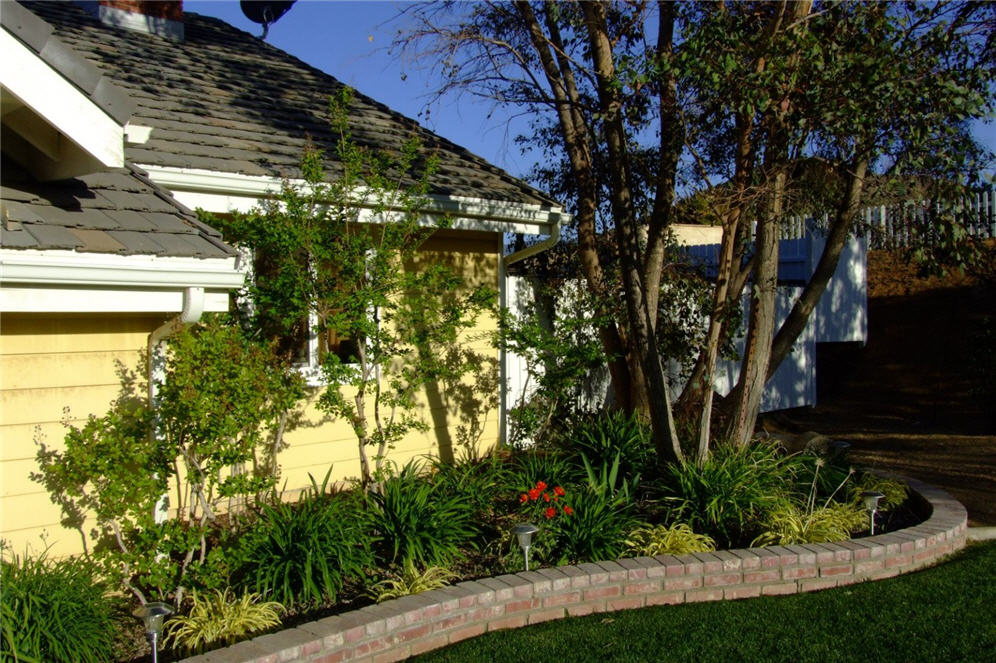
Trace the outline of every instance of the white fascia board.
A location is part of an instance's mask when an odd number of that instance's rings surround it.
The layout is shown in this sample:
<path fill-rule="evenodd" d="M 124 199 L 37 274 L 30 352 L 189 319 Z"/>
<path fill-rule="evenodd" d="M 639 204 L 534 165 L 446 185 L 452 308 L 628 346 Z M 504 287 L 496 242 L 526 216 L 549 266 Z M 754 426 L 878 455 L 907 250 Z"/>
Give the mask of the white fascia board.
<path fill-rule="evenodd" d="M 207 259 L 133 255 L 125 256 L 50 250 L 0 250 L 0 281 L 4 286 L 19 285 L 86 286 L 132 288 L 140 287 L 163 288 L 201 287 L 206 289 L 233 290 L 243 286 L 245 271 L 234 257 Z"/>
<path fill-rule="evenodd" d="M 12 94 L 85 152 L 106 167 L 119 168 L 124 166 L 124 129 L 75 86 L 4 29 L 0 29 L 0 54 L 4 63 L 0 70 L 0 81 L 5 92 Z"/>
<path fill-rule="evenodd" d="M 176 168 L 139 164 L 140 168 L 148 172 L 152 180 L 172 192 L 176 200 L 189 207 L 200 208 L 216 213 L 224 213 L 232 211 L 249 212 L 262 199 L 275 196 L 280 190 L 282 183 L 279 178 L 243 175 L 198 169 Z M 430 195 L 425 221 L 445 215 L 449 217 L 454 228 L 525 234 L 550 234 L 555 226 L 568 224 L 570 217 L 562 208 L 458 196 Z M 360 216 L 366 220 L 374 221 L 373 212 Z M 291 185 L 304 186 L 302 180 L 290 180 Z M 362 202 L 363 192 L 361 188 L 356 194 Z"/>
<path fill-rule="evenodd" d="M 180 313 L 183 309 L 185 288 L 177 288 L 65 287 L 38 285 L 3 285 L 0 289 L 0 313 Z M 225 290 L 206 290 L 204 297 L 204 312 L 227 312 L 230 306 L 229 292 Z"/>

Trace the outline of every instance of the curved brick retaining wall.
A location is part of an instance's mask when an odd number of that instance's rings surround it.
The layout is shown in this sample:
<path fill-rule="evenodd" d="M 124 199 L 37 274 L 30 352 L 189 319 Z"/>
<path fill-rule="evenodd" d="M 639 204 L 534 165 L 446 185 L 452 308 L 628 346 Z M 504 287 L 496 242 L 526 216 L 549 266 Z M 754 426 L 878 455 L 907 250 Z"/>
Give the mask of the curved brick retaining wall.
<path fill-rule="evenodd" d="M 185 660 L 189 663 L 333 663 L 345 661 L 377 663 L 399 660 L 488 632 L 572 616 L 657 605 L 745 598 L 806 592 L 890 577 L 928 566 L 966 545 L 967 512 L 963 506 L 941 490 L 910 480 L 910 487 L 930 518 L 916 527 L 877 536 L 831 544 L 815 544 L 722 551 L 675 556 L 666 555 L 551 568 L 472 581 L 387 602 L 309 623 Z"/>

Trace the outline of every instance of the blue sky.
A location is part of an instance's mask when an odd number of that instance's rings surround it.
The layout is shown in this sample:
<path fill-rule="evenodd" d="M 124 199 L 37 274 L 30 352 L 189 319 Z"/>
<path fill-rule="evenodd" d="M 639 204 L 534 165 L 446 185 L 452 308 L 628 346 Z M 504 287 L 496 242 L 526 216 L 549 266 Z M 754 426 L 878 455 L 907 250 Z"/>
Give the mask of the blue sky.
<path fill-rule="evenodd" d="M 449 98 L 442 104 L 433 104 L 427 116 L 425 112 L 434 83 L 426 73 L 391 56 L 388 51 L 394 34 L 405 25 L 404 20 L 392 21 L 405 3 L 378 0 L 356 1 L 300 0 L 279 21 L 270 27 L 267 42 L 330 74 L 359 91 L 420 122 L 426 127 L 479 155 L 516 176 L 525 176 L 532 162 L 513 142 L 514 136 L 527 130 L 526 122 L 521 119 L 508 122 L 506 115 L 499 111 L 490 116 L 495 109 L 488 103 L 465 96 L 457 100 Z M 184 10 L 217 17 L 255 35 L 261 35 L 262 27 L 244 18 L 237 0 L 185 0 Z M 976 135 L 991 150 L 996 151 L 996 123 L 976 126 Z"/>

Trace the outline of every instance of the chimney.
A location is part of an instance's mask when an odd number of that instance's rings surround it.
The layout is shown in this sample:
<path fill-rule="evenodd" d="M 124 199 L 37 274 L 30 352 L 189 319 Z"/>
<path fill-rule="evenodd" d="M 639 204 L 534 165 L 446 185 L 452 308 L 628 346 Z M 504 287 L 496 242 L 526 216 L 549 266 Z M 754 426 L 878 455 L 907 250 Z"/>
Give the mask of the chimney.
<path fill-rule="evenodd" d="M 161 36 L 176 41 L 184 41 L 183 8 L 182 0 L 100 0 L 92 1 L 79 3 L 88 11 L 96 16 L 105 24 Z"/>

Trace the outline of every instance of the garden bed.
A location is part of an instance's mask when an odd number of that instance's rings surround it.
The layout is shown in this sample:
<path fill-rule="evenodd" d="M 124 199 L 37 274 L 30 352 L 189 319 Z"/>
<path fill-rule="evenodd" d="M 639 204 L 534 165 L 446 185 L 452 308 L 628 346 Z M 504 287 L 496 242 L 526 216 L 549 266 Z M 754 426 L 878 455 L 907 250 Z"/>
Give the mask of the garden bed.
<path fill-rule="evenodd" d="M 305 624 L 188 659 L 186 663 L 232 663 L 266 661 L 328 663 L 339 661 L 395 661 L 491 631 L 580 615 L 657 605 L 744 598 L 811 591 L 891 577 L 928 566 L 964 546 L 968 515 L 963 506 L 941 490 L 911 480 L 912 498 L 930 513 L 920 525 L 889 533 L 837 543 L 742 549 L 674 556 L 642 557 L 541 569 L 467 582 L 378 604 Z"/>

